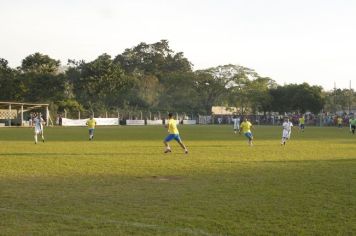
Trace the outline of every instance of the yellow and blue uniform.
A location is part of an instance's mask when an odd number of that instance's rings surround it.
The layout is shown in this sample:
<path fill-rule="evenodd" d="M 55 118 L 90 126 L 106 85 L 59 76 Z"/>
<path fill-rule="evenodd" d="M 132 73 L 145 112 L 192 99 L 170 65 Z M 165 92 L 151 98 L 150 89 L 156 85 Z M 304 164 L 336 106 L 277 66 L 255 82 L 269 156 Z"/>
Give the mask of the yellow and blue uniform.
<path fill-rule="evenodd" d="M 299 120 L 299 125 L 301 129 L 304 129 L 305 125 L 305 118 L 304 117 L 300 117 Z"/>
<path fill-rule="evenodd" d="M 87 125 L 89 129 L 94 129 L 96 125 L 96 120 L 94 119 L 89 119 L 88 121 L 87 119 L 86 125 Z"/>
<path fill-rule="evenodd" d="M 181 141 L 181 139 L 179 135 L 179 130 L 178 132 L 176 121 L 172 118 L 168 120 L 168 125 L 167 123 L 168 128 L 168 132 L 169 134 L 165 139 L 165 140 L 163 141 L 168 142 L 174 139 L 175 140 L 179 142 Z"/>
<path fill-rule="evenodd" d="M 92 135 L 94 134 L 94 130 L 96 125 L 97 124 L 95 119 L 88 119 L 86 123 L 87 127 L 88 125 L 89 131 L 89 135 L 93 136 Z"/>
<path fill-rule="evenodd" d="M 240 128 L 246 137 L 251 140 L 253 137 L 251 130 L 252 124 L 248 121 L 243 121 L 240 126 Z"/>

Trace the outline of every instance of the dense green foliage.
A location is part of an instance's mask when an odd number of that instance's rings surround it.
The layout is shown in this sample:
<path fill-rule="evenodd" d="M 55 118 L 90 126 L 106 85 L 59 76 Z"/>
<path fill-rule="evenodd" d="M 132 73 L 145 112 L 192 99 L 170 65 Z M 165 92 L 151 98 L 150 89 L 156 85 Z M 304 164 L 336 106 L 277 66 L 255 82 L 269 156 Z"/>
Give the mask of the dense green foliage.
<path fill-rule="evenodd" d="M 0 100 L 7 101 L 46 102 L 51 103 L 51 111 L 64 110 L 75 112 L 84 110 L 98 113 L 121 110 L 133 111 L 137 110 L 152 111 L 174 111 L 191 113 L 210 114 L 212 106 L 217 105 L 240 107 L 244 113 L 259 112 L 300 112 L 311 111 L 316 113 L 321 111 L 326 103 L 325 107 L 330 111 L 342 108 L 355 102 L 355 94 L 352 90 L 344 96 L 345 92 L 340 90 L 333 93 L 324 92 L 321 87 L 304 84 L 277 85 L 273 79 L 261 76 L 252 69 L 237 65 L 227 65 L 194 71 L 191 63 L 182 52 L 175 53 L 170 48 L 167 40 L 151 44 L 141 43 L 112 58 L 107 54 L 103 54 L 90 62 L 69 60 L 67 65 L 63 65 L 58 61 L 40 53 L 36 53 L 28 56 L 23 60 L 21 66 L 15 69 L 9 67 L 6 59 L 0 59 Z M 344 97 L 348 99 L 346 105 Z"/>
<path fill-rule="evenodd" d="M 349 134 L 347 129 L 327 128 L 307 128 L 304 133 L 292 132 L 292 139 L 284 147 L 280 145 L 281 128 L 257 126 L 255 130 L 255 147 L 248 147 L 245 137 L 233 134 L 231 126 L 180 126 L 180 132 L 190 151 L 186 156 L 176 143 L 172 143 L 173 154 L 163 155 L 163 138 L 167 131 L 161 127 L 97 127 L 95 141 L 87 141 L 87 128 L 45 128 L 47 143 L 33 144 L 32 129 L 0 128 L 0 235 L 351 235 L 356 231 L 355 218 L 356 194 L 355 176 L 356 166 L 356 137 Z"/>

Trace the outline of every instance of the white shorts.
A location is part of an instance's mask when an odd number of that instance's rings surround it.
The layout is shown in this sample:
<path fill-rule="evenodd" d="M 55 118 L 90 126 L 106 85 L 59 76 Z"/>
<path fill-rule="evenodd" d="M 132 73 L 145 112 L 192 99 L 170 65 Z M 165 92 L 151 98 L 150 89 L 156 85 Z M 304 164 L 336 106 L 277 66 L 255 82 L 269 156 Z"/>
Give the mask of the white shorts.
<path fill-rule="evenodd" d="M 282 137 L 285 138 L 290 139 L 291 131 L 285 130 L 283 130 Z"/>
<path fill-rule="evenodd" d="M 42 129 L 40 127 L 36 127 L 35 130 L 35 134 L 41 134 L 42 133 Z"/>
<path fill-rule="evenodd" d="M 234 124 L 234 130 L 239 130 L 240 126 L 239 128 L 239 124 Z"/>

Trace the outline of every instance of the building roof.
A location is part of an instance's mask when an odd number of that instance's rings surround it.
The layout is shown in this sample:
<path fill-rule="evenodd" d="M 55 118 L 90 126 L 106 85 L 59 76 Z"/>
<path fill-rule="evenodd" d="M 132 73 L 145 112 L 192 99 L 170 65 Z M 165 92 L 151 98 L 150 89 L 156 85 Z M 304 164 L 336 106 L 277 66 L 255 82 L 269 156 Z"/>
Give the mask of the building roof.
<path fill-rule="evenodd" d="M 11 105 L 11 109 L 21 109 L 22 105 L 23 107 L 23 108 L 27 110 L 30 109 L 39 108 L 49 106 L 49 104 L 32 103 L 28 103 L 10 102 L 1 102 L 0 100 L 0 109 L 9 109 L 10 104 Z"/>

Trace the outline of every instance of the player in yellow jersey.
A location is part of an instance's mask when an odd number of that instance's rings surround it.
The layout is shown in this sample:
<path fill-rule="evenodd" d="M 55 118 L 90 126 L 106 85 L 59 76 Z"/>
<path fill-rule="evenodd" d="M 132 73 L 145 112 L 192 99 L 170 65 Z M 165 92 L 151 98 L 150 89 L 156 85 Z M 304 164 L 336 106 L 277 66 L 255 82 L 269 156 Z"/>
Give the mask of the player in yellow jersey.
<path fill-rule="evenodd" d="M 245 117 L 243 122 L 241 123 L 240 127 L 239 134 L 241 134 L 241 130 L 243 132 L 246 138 L 248 138 L 248 142 L 249 146 L 252 146 L 253 144 L 253 136 L 251 130 L 251 128 L 253 128 L 252 124 L 248 121 L 247 117 Z"/>
<path fill-rule="evenodd" d="M 166 124 L 166 128 L 168 128 L 168 131 L 169 135 L 165 138 L 163 142 L 165 146 L 165 150 L 164 153 L 168 153 L 171 152 L 171 149 L 168 143 L 169 142 L 174 139 L 175 140 L 179 143 L 179 144 L 184 150 L 186 155 L 187 153 L 188 155 L 188 151 L 186 147 L 183 143 L 180 137 L 176 122 L 173 117 L 173 115 L 174 114 L 170 113 L 168 115 L 168 124 Z"/>
<path fill-rule="evenodd" d="M 93 115 L 90 115 L 90 118 L 87 120 L 86 125 L 88 126 L 89 130 L 89 140 L 93 140 L 94 136 L 94 130 L 97 123 L 95 119 L 94 120 Z"/>

